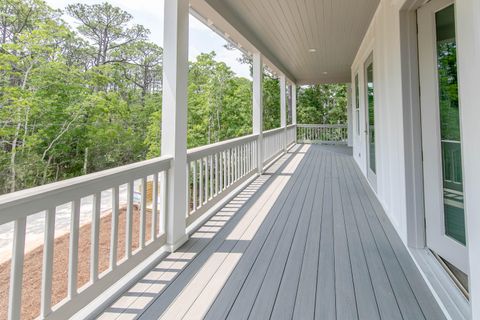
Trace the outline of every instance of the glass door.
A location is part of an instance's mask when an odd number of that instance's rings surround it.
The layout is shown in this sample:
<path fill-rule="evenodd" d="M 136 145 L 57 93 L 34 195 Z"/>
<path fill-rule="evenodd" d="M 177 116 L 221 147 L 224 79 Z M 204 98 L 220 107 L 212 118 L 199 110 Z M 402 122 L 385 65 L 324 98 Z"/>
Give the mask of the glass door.
<path fill-rule="evenodd" d="M 375 125 L 375 116 L 374 81 L 374 75 L 373 54 L 367 60 L 365 64 L 365 83 L 366 111 L 366 133 L 367 137 L 366 141 L 367 149 L 367 176 L 374 189 L 376 189 L 376 148 Z"/>
<path fill-rule="evenodd" d="M 421 92 L 422 128 L 426 222 L 427 246 L 442 258 L 466 274 L 468 274 L 468 267 L 465 228 L 465 220 L 463 186 L 463 176 L 460 115 L 461 107 L 458 96 L 457 65 L 455 23 L 455 6 L 452 0 L 433 0 L 418 10 L 420 80 Z"/>

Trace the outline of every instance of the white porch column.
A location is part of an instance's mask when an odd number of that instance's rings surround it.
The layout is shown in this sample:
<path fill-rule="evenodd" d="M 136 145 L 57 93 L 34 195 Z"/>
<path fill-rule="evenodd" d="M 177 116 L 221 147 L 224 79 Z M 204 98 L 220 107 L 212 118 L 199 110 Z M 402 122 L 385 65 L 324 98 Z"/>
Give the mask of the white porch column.
<path fill-rule="evenodd" d="M 263 145 L 263 66 L 262 57 L 260 53 L 254 53 L 253 56 L 253 124 L 253 134 L 258 134 L 257 145 L 257 167 L 259 174 L 263 173 L 264 150 Z"/>
<path fill-rule="evenodd" d="M 297 89 L 296 84 L 292 84 L 292 123 L 294 125 L 298 124 L 297 123 Z"/>
<path fill-rule="evenodd" d="M 167 0 L 165 4 L 164 16 L 163 87 L 162 122 L 162 134 L 161 147 L 162 155 L 169 155 L 173 156 L 172 166 L 168 173 L 167 180 L 167 201 L 166 224 L 167 244 L 171 251 L 175 251 L 188 239 L 186 232 L 187 192 L 187 178 L 186 174 L 187 158 L 187 93 L 188 71 L 188 37 L 189 15 L 189 0 Z"/>
<path fill-rule="evenodd" d="M 348 126 L 347 131 L 348 138 L 347 143 L 349 147 L 353 147 L 353 120 L 352 99 L 352 88 L 351 83 L 347 83 L 347 122 Z"/>
<path fill-rule="evenodd" d="M 291 95 L 292 93 L 292 124 L 296 126 L 297 124 L 297 87 L 295 83 L 293 83 L 292 86 Z M 298 130 L 295 126 L 295 143 L 297 143 L 297 134 Z"/>
<path fill-rule="evenodd" d="M 286 130 L 287 123 L 286 102 L 286 79 L 285 75 L 282 74 L 280 77 L 280 101 L 281 123 L 281 127 L 284 128 L 284 139 L 283 146 L 284 152 L 286 152 L 287 146 L 287 128 Z"/>

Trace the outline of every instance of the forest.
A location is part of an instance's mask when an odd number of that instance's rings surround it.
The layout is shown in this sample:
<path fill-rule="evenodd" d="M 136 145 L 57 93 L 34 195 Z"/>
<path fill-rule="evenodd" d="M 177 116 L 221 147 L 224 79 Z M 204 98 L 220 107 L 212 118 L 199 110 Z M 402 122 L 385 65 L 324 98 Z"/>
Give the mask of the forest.
<path fill-rule="evenodd" d="M 149 40 L 150 31 L 143 26 L 135 23 L 133 15 L 107 3 L 89 5 L 77 3 L 60 10 L 52 9 L 42 0 L 1 0 L 0 5 L 0 194 L 7 193 L 155 157 L 160 155 L 162 89 L 162 47 Z M 189 148 L 250 134 L 252 130 L 252 80 L 237 76 L 226 63 L 217 61 L 215 52 L 201 53 L 189 66 L 188 107 L 188 144 Z M 336 85 L 301 86 L 298 91 L 298 123 L 346 123 L 346 86 Z M 264 130 L 280 126 L 280 83 L 273 73 L 266 69 L 264 81 Z M 64 20 L 65 15 L 77 22 L 74 28 Z M 241 63 L 251 63 L 248 56 L 243 56 Z"/>

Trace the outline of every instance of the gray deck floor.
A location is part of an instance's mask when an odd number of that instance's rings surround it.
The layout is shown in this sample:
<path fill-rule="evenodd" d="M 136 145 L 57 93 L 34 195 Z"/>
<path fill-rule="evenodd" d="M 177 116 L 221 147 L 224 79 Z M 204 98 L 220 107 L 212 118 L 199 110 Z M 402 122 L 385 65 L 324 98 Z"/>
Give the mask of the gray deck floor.
<path fill-rule="evenodd" d="M 189 241 L 180 249 L 166 258 L 145 277 L 101 315 L 102 319 L 286 319 L 389 319 L 444 319 L 443 314 L 370 188 L 346 148 L 298 145 L 285 155 L 194 233 Z"/>

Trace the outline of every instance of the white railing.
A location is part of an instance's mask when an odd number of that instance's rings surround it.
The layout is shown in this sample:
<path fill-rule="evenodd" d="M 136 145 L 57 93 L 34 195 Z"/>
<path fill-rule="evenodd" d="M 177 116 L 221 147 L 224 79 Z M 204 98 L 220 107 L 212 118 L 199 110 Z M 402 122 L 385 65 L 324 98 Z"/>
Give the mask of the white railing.
<path fill-rule="evenodd" d="M 170 156 L 153 159 L 38 187 L 0 196 L 0 227 L 5 228 L 4 237 L 10 234 L 13 241 L 10 264 L 10 281 L 8 301 L 8 319 L 20 319 L 24 313 L 31 314 L 31 310 L 26 310 L 27 303 L 22 303 L 22 295 L 27 297 L 25 290 L 32 290 L 23 279 L 28 279 L 29 283 L 41 283 L 39 318 L 63 319 L 68 318 L 91 301 L 165 244 L 166 173 L 172 164 Z M 28 251 L 29 247 L 36 248 L 36 254 L 40 249 L 43 257 L 39 265 L 33 264 L 32 251 Z M 40 227 L 40 236 L 33 244 L 29 243 L 33 235 L 38 233 Z M 37 280 L 32 269 L 39 275 Z M 41 274 L 37 271 L 41 268 Z"/>
<path fill-rule="evenodd" d="M 188 198 L 187 227 L 194 222 L 204 213 L 227 194 L 256 172 L 257 166 L 257 141 L 258 135 L 251 135 L 243 137 L 229 140 L 188 150 L 187 155 Z"/>
<path fill-rule="evenodd" d="M 294 143 L 296 142 L 297 130 L 297 126 L 293 124 L 287 126 L 287 146 L 289 146 Z"/>
<path fill-rule="evenodd" d="M 297 139 L 298 143 L 308 143 L 331 144 L 347 144 L 348 136 L 348 129 L 347 125 L 341 124 L 297 124 Z"/>
<path fill-rule="evenodd" d="M 277 128 L 263 132 L 264 164 L 268 163 L 272 160 L 284 150 L 285 146 L 286 139 L 285 134 L 285 128 Z"/>
<path fill-rule="evenodd" d="M 5 247 L 5 241 L 0 241 L 0 264 L 10 278 L 9 295 L 0 304 L 4 311 L 1 317 L 8 315 L 8 319 L 21 319 L 25 313 L 31 315 L 29 296 L 24 294 L 34 284 L 42 284 L 36 301 L 39 307 L 34 311 L 39 318 L 57 319 L 68 318 L 90 303 L 102 293 L 165 245 L 167 237 L 165 228 L 168 200 L 167 175 L 172 165 L 172 157 L 166 156 L 0 196 L 0 231 L 9 244 Z M 200 217 L 231 192 L 258 172 L 258 135 L 250 135 L 193 149 L 187 150 L 187 198 L 186 226 L 194 228 Z M 296 125 L 263 132 L 263 164 L 267 164 L 296 141 Z M 36 267 L 38 280 L 30 274 Z M 42 258 L 35 263 L 33 255 Z"/>

